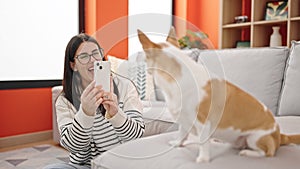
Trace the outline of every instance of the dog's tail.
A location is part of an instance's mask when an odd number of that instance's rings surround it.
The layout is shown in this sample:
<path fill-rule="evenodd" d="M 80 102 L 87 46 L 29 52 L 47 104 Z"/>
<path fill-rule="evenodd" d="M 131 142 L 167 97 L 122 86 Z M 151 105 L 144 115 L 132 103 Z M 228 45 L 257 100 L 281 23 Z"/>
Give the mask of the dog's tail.
<path fill-rule="evenodd" d="M 280 144 L 280 145 L 295 144 L 300 144 L 300 134 L 296 135 L 290 135 L 280 134 L 281 139 Z"/>

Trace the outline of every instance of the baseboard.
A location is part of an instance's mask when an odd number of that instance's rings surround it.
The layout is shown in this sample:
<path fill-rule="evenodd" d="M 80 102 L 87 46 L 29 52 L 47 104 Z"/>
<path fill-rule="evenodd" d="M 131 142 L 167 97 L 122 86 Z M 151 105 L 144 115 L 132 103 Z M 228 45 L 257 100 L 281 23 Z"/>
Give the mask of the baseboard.
<path fill-rule="evenodd" d="M 52 139 L 52 130 L 48 130 L 46 131 L 36 132 L 27 134 L 23 134 L 19 135 L 6 137 L 0 138 L 0 148 L 2 148 L 14 146 L 25 144 L 42 141 Z"/>

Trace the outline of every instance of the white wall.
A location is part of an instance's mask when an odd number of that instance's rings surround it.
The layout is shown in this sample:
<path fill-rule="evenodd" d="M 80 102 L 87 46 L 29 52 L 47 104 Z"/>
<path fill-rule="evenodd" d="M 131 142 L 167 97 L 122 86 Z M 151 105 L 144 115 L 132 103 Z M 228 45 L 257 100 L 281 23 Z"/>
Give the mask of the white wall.
<path fill-rule="evenodd" d="M 72 36 L 78 33 L 78 0 L 0 0 L 0 21 L 1 26 L 0 31 L 0 81 L 21 80 L 45 80 L 62 79 L 63 75 L 63 67 L 65 47 Z"/>

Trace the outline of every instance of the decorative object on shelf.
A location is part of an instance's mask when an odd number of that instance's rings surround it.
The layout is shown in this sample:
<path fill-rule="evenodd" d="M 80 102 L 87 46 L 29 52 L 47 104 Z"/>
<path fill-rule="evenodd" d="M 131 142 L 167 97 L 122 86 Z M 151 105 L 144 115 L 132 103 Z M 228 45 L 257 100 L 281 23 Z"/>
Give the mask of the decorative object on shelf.
<path fill-rule="evenodd" d="M 274 20 L 287 19 L 288 15 L 288 1 L 286 0 L 282 1 L 270 1 L 266 3 L 266 7 L 265 20 Z"/>
<path fill-rule="evenodd" d="M 250 46 L 250 41 L 237 41 L 236 46 L 236 48 L 249 48 Z"/>
<path fill-rule="evenodd" d="M 237 16 L 233 19 L 235 19 L 235 23 L 243 23 L 248 21 L 248 16 L 244 15 L 240 16 Z"/>
<path fill-rule="evenodd" d="M 280 26 L 280 33 L 282 37 L 282 46 L 291 47 L 291 40 L 300 40 L 300 0 L 290 0 L 283 2 L 287 7 L 285 10 L 285 19 L 273 20 L 265 20 L 267 10 L 266 6 L 268 1 L 276 1 L 274 0 L 220 0 L 221 9 L 220 17 L 219 36 L 218 47 L 219 49 L 236 48 L 237 41 L 241 41 L 250 40 L 251 48 L 260 47 L 269 47 L 270 41 L 270 36 L 272 33 L 272 26 Z M 249 20 L 245 23 L 235 23 L 234 18 L 237 16 L 241 16 L 243 15 L 247 15 Z M 276 0 L 280 5 L 280 0 Z M 212 36 L 208 31 L 210 36 Z"/>
<path fill-rule="evenodd" d="M 181 49 L 187 48 L 188 49 L 194 48 L 203 49 L 208 49 L 208 46 L 201 40 L 208 38 L 208 35 L 206 33 L 199 31 L 194 32 L 190 30 L 187 30 L 186 33 L 187 34 L 178 40 Z"/>
<path fill-rule="evenodd" d="M 274 26 L 272 27 L 273 31 L 272 35 L 270 37 L 270 47 L 282 46 L 282 39 L 281 35 L 279 31 L 280 27 L 278 26 Z"/>

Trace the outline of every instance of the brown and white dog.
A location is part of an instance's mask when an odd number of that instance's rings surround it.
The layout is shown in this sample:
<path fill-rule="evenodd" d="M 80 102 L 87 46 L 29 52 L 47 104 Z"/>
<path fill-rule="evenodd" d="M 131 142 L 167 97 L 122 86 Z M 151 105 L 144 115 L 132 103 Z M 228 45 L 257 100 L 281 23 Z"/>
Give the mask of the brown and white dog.
<path fill-rule="evenodd" d="M 211 78 L 204 65 L 198 64 L 187 56 L 179 49 L 174 28 L 171 29 L 165 43 L 153 43 L 142 31 L 138 30 L 138 36 L 146 55 L 148 67 L 154 78 L 156 83 L 164 93 L 168 108 L 171 113 L 176 119 L 180 126 L 178 138 L 170 143 L 176 146 L 182 146 L 189 133 L 196 135 L 200 142 L 199 153 L 196 162 L 208 162 L 210 159 L 209 149 L 209 138 L 215 138 L 229 143 L 235 147 L 241 149 L 240 155 L 259 157 L 264 156 L 274 156 L 280 145 L 293 143 L 300 144 L 300 135 L 292 135 L 288 136 L 280 133 L 279 127 L 269 109 L 259 101 L 252 96 L 233 84 L 223 79 L 217 78 Z"/>

